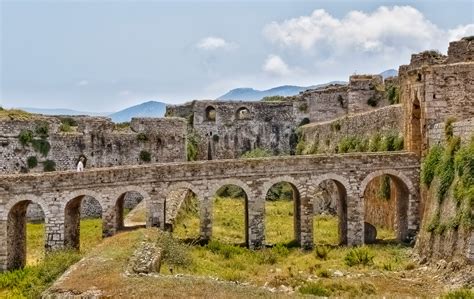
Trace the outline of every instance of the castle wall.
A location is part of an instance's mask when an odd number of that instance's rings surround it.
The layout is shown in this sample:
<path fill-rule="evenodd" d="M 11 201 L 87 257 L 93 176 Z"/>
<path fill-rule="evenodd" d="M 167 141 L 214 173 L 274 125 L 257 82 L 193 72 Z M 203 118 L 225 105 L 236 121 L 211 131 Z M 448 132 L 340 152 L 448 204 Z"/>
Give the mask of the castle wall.
<path fill-rule="evenodd" d="M 301 127 L 302 137 L 307 146 L 311 147 L 315 145 L 319 153 L 334 153 L 338 144 L 343 138 L 348 137 L 356 136 L 362 139 L 370 137 L 377 133 L 383 134 L 390 133 L 398 133 L 403 131 L 403 113 L 401 105 L 392 105 L 377 110 L 341 117 L 330 121 L 311 124 L 306 125 Z"/>
<path fill-rule="evenodd" d="M 302 119 L 308 116 L 306 101 L 299 101 L 290 102 L 269 102 L 197 101 L 181 106 L 168 106 L 166 115 L 178 116 L 189 119 L 190 129 L 198 138 L 198 153 L 197 160 L 224 159 L 237 158 L 246 152 L 258 148 L 267 149 L 276 155 L 285 153 L 289 155 L 291 151 L 290 140 L 291 136 Z M 212 118 L 207 113 L 212 113 Z"/>
<path fill-rule="evenodd" d="M 39 117 L 33 116 L 32 119 L 12 121 L 8 120 L 0 120 L 0 173 L 39 172 L 43 171 L 42 163 L 49 159 L 56 163 L 56 170 L 67 170 L 75 169 L 79 156 L 83 155 L 87 158 L 86 168 L 141 164 L 146 162 L 140 159 L 140 151 L 149 151 L 151 158 L 151 162 L 167 162 L 184 161 L 186 157 L 185 147 L 186 139 L 186 123 L 183 119 L 175 118 L 152 119 L 142 118 L 133 118 L 129 128 L 116 129 L 114 124 L 108 118 L 84 117 L 72 117 L 78 124 L 69 132 L 61 132 L 60 127 L 61 120 L 56 117 Z M 51 146 L 49 153 L 45 156 L 35 150 L 31 144 L 25 145 L 20 144 L 19 135 L 23 129 L 35 132 L 37 126 L 44 123 L 48 124 L 49 132 L 45 139 Z M 39 162 L 37 167 L 29 169 L 27 163 L 27 157 L 36 157 Z M 40 140 L 40 136 L 34 136 L 35 139 Z"/>

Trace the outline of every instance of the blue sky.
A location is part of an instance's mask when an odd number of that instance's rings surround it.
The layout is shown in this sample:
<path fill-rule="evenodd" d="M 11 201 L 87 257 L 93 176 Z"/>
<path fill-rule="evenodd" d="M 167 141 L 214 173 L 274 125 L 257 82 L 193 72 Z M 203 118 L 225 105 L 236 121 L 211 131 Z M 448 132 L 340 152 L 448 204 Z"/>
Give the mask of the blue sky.
<path fill-rule="evenodd" d="M 10 107 L 67 108 L 93 112 L 114 111 L 149 100 L 179 103 L 195 99 L 215 98 L 233 88 L 246 87 L 264 89 L 284 84 L 290 84 L 306 86 L 336 80 L 346 80 L 352 73 L 377 73 L 409 62 L 410 54 L 427 49 L 438 49 L 445 53 L 449 41 L 465 35 L 474 35 L 474 1 L 246 1 L 21 1 L 0 0 L 1 20 L 1 52 L 0 105 Z"/>

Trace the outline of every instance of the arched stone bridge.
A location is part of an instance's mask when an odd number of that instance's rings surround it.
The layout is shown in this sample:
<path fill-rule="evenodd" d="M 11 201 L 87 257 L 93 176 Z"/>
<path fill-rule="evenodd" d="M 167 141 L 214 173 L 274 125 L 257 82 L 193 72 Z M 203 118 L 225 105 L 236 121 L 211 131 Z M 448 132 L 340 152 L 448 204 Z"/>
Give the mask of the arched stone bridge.
<path fill-rule="evenodd" d="M 26 251 L 25 233 L 26 229 L 26 207 L 30 202 L 39 203 L 45 214 L 45 245 L 48 250 L 66 246 L 79 247 L 80 202 L 84 196 L 93 196 L 102 206 L 103 236 L 111 236 L 123 226 L 122 211 L 124 194 L 132 190 L 143 195 L 147 209 L 147 226 L 164 227 L 168 193 L 188 188 L 199 198 L 200 234 L 203 239 L 210 239 L 212 234 L 212 197 L 221 186 L 232 184 L 240 187 L 246 192 L 246 240 L 249 248 L 259 248 L 264 242 L 264 220 L 265 198 L 268 190 L 276 183 L 287 182 L 293 186 L 295 197 L 295 238 L 301 246 L 309 248 L 313 246 L 313 211 L 311 194 L 324 181 L 331 180 L 336 183 L 340 195 L 339 208 L 341 242 L 351 245 L 364 244 L 364 192 L 367 185 L 374 177 L 388 174 L 396 184 L 399 199 L 397 210 L 399 239 L 405 239 L 417 232 L 419 225 L 419 160 L 415 154 L 404 152 L 275 157 L 269 158 L 172 163 L 92 169 L 81 173 L 71 171 L 34 174 L 10 175 L 0 176 L 0 270 L 24 266 Z"/>

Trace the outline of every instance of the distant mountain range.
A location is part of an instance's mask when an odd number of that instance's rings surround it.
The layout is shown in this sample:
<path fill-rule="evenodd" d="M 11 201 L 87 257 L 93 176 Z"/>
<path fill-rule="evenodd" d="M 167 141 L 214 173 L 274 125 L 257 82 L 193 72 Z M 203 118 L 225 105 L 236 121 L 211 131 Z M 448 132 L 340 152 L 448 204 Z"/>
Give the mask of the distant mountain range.
<path fill-rule="evenodd" d="M 166 103 L 155 101 L 148 101 L 141 104 L 129 107 L 120 111 L 113 113 L 101 113 L 85 112 L 68 109 L 52 109 L 30 108 L 20 108 L 26 111 L 33 113 L 37 113 L 47 115 L 80 115 L 103 116 L 108 116 L 115 122 L 123 122 L 130 121 L 132 117 L 164 117 L 166 110 Z M 297 94 L 302 91 L 323 87 L 332 84 L 347 84 L 347 82 L 341 81 L 333 81 L 328 83 L 310 86 L 306 87 L 287 85 L 275 87 L 270 89 L 261 91 L 251 88 L 239 88 L 231 90 L 225 94 L 217 98 L 217 100 L 253 101 L 261 100 L 263 97 L 272 96 L 292 96 Z M 395 69 L 390 69 L 380 73 L 384 79 L 388 77 L 395 76 L 399 73 Z"/>
<path fill-rule="evenodd" d="M 114 122 L 125 122 L 130 121 L 132 117 L 164 117 L 166 110 L 166 103 L 154 101 L 148 101 L 141 104 L 133 106 L 109 115 Z"/>
<path fill-rule="evenodd" d="M 217 98 L 217 100 L 224 100 L 247 101 L 256 101 L 260 100 L 265 97 L 272 96 L 291 96 L 296 95 L 302 91 L 323 87 L 332 84 L 347 84 L 347 82 L 341 81 L 333 81 L 328 83 L 317 85 L 310 86 L 306 87 L 288 85 L 280 86 L 266 90 L 256 90 L 252 88 L 238 88 L 231 90 L 225 94 Z"/>

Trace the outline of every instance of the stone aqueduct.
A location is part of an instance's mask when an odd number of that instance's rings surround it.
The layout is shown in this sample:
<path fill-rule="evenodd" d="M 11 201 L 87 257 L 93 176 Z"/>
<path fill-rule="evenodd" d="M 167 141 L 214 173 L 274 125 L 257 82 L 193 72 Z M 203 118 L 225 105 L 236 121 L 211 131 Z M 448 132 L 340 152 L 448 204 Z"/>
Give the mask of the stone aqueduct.
<path fill-rule="evenodd" d="M 210 239 L 212 235 L 212 198 L 220 187 L 231 184 L 241 187 L 246 193 L 245 215 L 246 223 L 246 243 L 251 248 L 258 248 L 264 244 L 265 198 L 268 190 L 276 183 L 287 182 L 294 188 L 295 214 L 295 238 L 303 248 L 313 247 L 313 214 L 312 210 L 314 188 L 326 180 L 333 180 L 338 187 L 340 195 L 339 209 L 341 242 L 350 245 L 364 244 L 364 191 L 368 183 L 374 178 L 381 175 L 389 175 L 397 186 L 398 198 L 398 238 L 404 240 L 414 235 L 419 227 L 419 159 L 415 154 L 406 152 L 383 153 L 274 157 L 270 158 L 171 163 L 93 169 L 80 173 L 70 171 L 34 174 L 8 175 L 0 176 L 0 270 L 23 267 L 26 255 L 26 207 L 30 202 L 39 203 L 45 214 L 45 246 L 47 250 L 79 246 L 80 202 L 85 195 L 94 197 L 102 206 L 103 236 L 111 236 L 123 227 L 122 209 L 123 195 L 130 191 L 138 192 L 143 196 L 147 209 L 147 226 L 164 227 L 168 194 L 174 190 L 188 189 L 195 193 L 199 201 L 200 229 L 201 238 Z"/>

